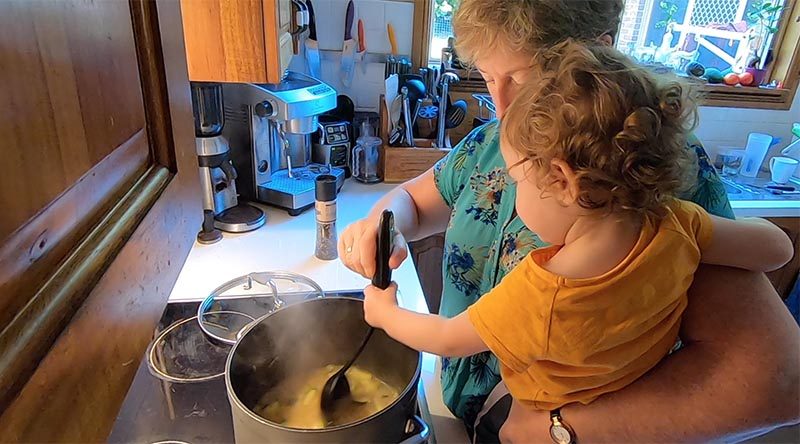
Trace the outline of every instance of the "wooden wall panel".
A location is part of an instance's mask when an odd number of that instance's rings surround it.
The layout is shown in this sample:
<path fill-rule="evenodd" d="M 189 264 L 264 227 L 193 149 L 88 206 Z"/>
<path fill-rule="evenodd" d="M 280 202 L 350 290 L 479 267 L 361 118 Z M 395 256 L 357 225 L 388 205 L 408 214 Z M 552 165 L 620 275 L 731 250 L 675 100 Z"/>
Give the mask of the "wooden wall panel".
<path fill-rule="evenodd" d="M 40 211 L 100 161 L 144 127 L 144 113 L 128 2 L 109 0 L 94 2 L 53 0 L 49 1 L 0 1 L 0 94 L 0 136 L 11 154 L 4 158 L 4 174 L 0 175 L 0 207 L 4 209 L 0 224 L 0 242 Z"/>
<path fill-rule="evenodd" d="M 143 22 L 152 23 L 158 17 L 156 40 L 163 46 L 163 59 L 152 60 L 165 80 L 153 90 L 166 96 L 169 109 L 156 109 L 149 97 L 147 114 L 154 119 L 165 119 L 169 128 L 169 140 L 175 161 L 174 176 L 152 206 L 58 339 L 14 400 L 3 412 L 0 406 L 0 442 L 101 442 L 105 441 L 136 370 L 138 361 L 151 337 L 170 291 L 192 244 L 202 219 L 202 208 L 196 160 L 191 105 L 184 50 L 178 3 L 173 1 L 131 0 L 131 8 L 143 10 Z M 162 147 L 150 146 L 157 151 Z"/>

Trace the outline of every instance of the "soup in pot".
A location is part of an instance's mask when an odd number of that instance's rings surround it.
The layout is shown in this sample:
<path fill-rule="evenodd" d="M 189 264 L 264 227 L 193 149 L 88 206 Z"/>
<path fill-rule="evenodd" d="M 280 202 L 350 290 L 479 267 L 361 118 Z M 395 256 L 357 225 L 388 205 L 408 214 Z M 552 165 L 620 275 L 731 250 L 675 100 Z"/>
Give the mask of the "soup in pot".
<path fill-rule="evenodd" d="M 288 427 L 310 429 L 316 429 L 352 423 L 383 410 L 398 398 L 399 391 L 371 373 L 353 365 L 345 374 L 351 390 L 351 398 L 346 397 L 337 401 L 329 419 L 322 412 L 321 404 L 322 390 L 328 379 L 340 369 L 342 365 L 329 365 L 311 372 L 292 377 L 264 395 L 254 410 L 258 414 L 268 420 Z"/>

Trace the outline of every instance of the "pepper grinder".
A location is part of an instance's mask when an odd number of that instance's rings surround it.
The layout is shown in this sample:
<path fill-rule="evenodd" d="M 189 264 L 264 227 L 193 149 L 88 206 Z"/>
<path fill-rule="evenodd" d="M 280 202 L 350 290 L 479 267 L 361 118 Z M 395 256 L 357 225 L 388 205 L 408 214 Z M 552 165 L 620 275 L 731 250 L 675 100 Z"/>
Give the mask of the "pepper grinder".
<path fill-rule="evenodd" d="M 337 247 L 337 234 L 336 227 L 337 209 L 336 196 L 337 192 L 336 187 L 336 177 L 332 175 L 320 175 L 316 178 L 315 187 L 316 239 L 315 256 L 322 260 L 333 260 L 338 258 Z"/>

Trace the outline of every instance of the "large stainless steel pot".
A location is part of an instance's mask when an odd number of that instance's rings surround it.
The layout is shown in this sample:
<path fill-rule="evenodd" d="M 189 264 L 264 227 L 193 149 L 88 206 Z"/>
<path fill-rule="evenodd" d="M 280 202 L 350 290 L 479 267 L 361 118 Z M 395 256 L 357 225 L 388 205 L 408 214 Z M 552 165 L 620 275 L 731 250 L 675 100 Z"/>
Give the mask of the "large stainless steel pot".
<path fill-rule="evenodd" d="M 360 299 L 345 297 L 327 297 L 308 300 L 285 307 L 259 319 L 246 329 L 233 347 L 226 365 L 225 380 L 232 411 L 235 440 L 239 444 L 255 442 L 306 443 L 374 443 L 423 442 L 427 436 L 427 427 L 423 424 L 416 428 L 423 429 L 410 437 L 409 421 L 415 416 L 421 357 L 419 353 L 390 338 L 381 330 L 375 332 L 356 364 L 392 385 L 402 389 L 397 400 L 380 412 L 352 424 L 316 430 L 291 428 L 269 421 L 256 414 L 252 410 L 264 394 L 291 375 L 312 370 L 330 364 L 343 364 L 352 356 L 368 328 L 363 317 L 363 303 Z"/>

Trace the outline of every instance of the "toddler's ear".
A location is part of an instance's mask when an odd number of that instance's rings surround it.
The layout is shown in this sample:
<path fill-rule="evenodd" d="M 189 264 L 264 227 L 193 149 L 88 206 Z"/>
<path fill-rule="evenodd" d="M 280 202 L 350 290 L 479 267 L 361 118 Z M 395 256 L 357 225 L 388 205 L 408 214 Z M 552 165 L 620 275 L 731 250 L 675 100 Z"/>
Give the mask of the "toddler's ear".
<path fill-rule="evenodd" d="M 571 206 L 577 202 L 579 194 L 579 181 L 574 171 L 567 163 L 560 159 L 553 159 L 551 162 L 549 175 L 550 181 L 548 189 L 557 200 L 564 206 Z"/>

